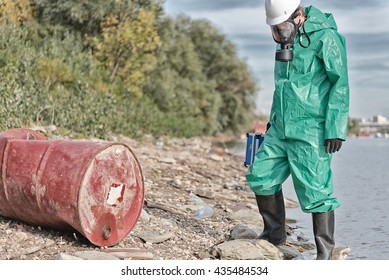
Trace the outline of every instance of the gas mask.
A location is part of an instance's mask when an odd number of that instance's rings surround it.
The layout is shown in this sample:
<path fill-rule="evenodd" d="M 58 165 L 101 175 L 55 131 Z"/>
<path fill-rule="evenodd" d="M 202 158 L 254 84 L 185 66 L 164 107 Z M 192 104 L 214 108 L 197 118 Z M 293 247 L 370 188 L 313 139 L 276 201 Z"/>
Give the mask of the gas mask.
<path fill-rule="evenodd" d="M 281 47 L 280 49 L 276 51 L 275 59 L 278 61 L 282 61 L 285 62 L 293 60 L 293 48 L 295 37 L 299 35 L 299 44 L 305 48 L 309 47 L 310 43 L 310 38 L 306 33 L 303 24 L 302 26 L 304 34 L 308 40 L 308 45 L 306 46 L 302 44 L 302 37 L 299 28 L 301 27 L 301 23 L 297 24 L 293 20 L 298 16 L 294 14 L 287 20 L 279 24 L 271 26 L 272 35 L 275 42 L 279 43 Z"/>

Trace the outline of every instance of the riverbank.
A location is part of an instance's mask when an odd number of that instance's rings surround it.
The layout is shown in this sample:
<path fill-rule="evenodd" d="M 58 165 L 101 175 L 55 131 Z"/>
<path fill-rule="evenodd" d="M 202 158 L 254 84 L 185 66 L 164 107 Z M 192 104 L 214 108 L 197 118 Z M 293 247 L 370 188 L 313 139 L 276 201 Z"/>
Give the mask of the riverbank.
<path fill-rule="evenodd" d="M 313 259 L 314 247 L 312 242 L 299 233 L 296 221 L 287 216 L 288 232 L 287 244 L 278 248 L 263 240 L 254 240 L 262 230 L 263 224 L 257 209 L 255 199 L 246 182 L 244 176 L 246 169 L 243 165 L 243 157 L 232 154 L 226 149 L 212 143 L 212 139 L 193 138 L 189 139 L 175 139 L 169 138 L 155 139 L 151 136 L 136 140 L 121 136 L 114 136 L 111 140 L 128 144 L 137 157 L 142 168 L 145 181 L 145 202 L 141 216 L 133 230 L 121 243 L 109 248 L 100 248 L 90 244 L 85 238 L 76 232 L 62 232 L 50 229 L 30 226 L 22 222 L 0 217 L 0 259 L 44 259 L 121 259 L 188 260 L 237 259 Z M 299 207 L 296 202 L 286 198 L 286 207 Z"/>

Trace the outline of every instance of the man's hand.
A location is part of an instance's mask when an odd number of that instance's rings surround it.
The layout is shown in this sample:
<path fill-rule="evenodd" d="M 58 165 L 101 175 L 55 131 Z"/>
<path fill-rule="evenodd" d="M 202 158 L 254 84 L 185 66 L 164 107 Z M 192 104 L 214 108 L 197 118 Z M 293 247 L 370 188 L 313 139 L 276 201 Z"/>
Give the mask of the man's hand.
<path fill-rule="evenodd" d="M 338 138 L 334 139 L 326 139 L 324 142 L 325 149 L 326 153 L 334 153 L 338 151 L 339 151 L 342 146 L 342 140 Z"/>

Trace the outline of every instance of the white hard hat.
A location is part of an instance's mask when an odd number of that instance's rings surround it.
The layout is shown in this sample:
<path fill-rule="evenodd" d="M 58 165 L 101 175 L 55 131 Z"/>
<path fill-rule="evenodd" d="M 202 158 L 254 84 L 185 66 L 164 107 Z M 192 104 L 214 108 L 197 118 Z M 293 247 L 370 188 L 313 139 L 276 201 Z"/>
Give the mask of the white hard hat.
<path fill-rule="evenodd" d="M 269 25 L 276 25 L 283 22 L 289 18 L 292 14 L 298 7 L 300 4 L 300 0 L 266 0 L 265 4 L 266 16 L 266 23 Z"/>

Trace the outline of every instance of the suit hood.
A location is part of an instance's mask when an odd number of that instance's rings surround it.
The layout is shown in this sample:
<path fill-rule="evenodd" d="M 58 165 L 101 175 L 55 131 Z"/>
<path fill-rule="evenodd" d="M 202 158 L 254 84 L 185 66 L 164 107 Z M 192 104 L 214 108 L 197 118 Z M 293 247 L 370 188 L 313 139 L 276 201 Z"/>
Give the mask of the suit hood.
<path fill-rule="evenodd" d="M 331 13 L 326 13 L 322 12 L 313 6 L 310 6 L 305 8 L 305 13 L 307 17 L 307 19 L 304 24 L 305 32 L 310 33 L 318 31 L 325 29 L 332 29 L 337 30 L 337 26 L 333 16 Z"/>

